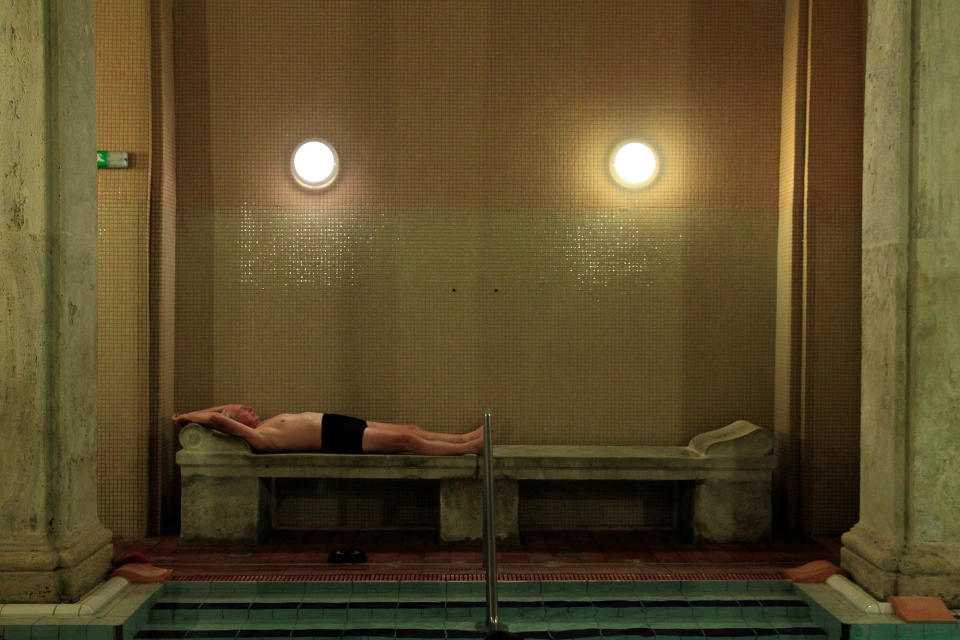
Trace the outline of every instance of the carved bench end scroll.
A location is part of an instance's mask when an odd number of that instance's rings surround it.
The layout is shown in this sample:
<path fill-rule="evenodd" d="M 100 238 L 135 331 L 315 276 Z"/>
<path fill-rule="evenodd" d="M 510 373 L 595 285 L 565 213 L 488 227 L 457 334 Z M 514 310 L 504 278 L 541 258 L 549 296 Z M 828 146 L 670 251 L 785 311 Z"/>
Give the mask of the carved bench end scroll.
<path fill-rule="evenodd" d="M 689 448 L 704 456 L 718 457 L 741 456 L 761 456 L 770 454 L 773 450 L 773 437 L 769 430 L 762 428 L 744 420 L 739 420 L 724 427 L 697 435 L 689 442 Z"/>
<path fill-rule="evenodd" d="M 231 435 L 223 434 L 196 423 L 190 423 L 179 432 L 179 442 L 184 449 L 202 452 L 224 452 L 251 453 L 252 451 L 248 443 L 242 439 Z"/>

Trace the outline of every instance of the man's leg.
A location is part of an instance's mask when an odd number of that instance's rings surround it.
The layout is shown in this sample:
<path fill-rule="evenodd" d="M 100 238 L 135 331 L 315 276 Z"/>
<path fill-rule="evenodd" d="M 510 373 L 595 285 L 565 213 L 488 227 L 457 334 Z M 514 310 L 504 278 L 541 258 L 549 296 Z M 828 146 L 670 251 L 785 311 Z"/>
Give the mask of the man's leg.
<path fill-rule="evenodd" d="M 410 424 L 404 425 L 367 421 L 368 427 L 391 431 L 410 433 L 426 440 L 439 441 L 455 443 L 462 443 L 469 442 L 475 439 L 482 438 L 483 432 L 482 426 L 466 434 L 451 434 L 427 431 L 414 424 Z"/>
<path fill-rule="evenodd" d="M 365 453 L 412 453 L 424 455 L 461 455 L 471 453 L 478 454 L 482 453 L 483 441 L 479 437 L 466 442 L 449 442 L 422 438 L 408 429 L 387 429 L 379 428 L 376 423 L 368 422 L 368 427 L 363 431 L 362 448 Z"/>

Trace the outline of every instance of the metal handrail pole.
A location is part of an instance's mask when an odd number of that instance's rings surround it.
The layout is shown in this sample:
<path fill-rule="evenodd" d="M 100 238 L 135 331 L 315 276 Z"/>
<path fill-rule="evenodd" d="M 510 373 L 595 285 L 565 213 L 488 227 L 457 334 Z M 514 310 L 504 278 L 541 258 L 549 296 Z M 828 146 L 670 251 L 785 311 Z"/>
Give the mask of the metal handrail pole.
<path fill-rule="evenodd" d="M 486 595 L 487 627 L 490 632 L 499 629 L 497 602 L 496 530 L 494 512 L 494 494 L 492 438 L 490 424 L 491 413 L 488 411 L 484 413 L 484 545 L 484 560 L 486 572 Z"/>

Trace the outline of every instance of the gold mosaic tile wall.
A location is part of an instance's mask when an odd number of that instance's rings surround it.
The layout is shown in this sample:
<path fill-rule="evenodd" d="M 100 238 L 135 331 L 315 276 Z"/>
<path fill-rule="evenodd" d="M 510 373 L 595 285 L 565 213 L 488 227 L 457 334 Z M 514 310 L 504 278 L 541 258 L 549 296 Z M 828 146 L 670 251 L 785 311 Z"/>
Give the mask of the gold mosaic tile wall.
<path fill-rule="evenodd" d="M 101 521 L 117 535 L 135 536 L 158 532 L 176 516 L 176 480 L 173 467 L 173 433 L 169 418 L 173 410 L 174 311 L 176 194 L 172 49 L 172 3 L 168 0 L 97 0 L 95 4 L 95 32 L 98 114 L 98 149 L 129 152 L 130 168 L 98 171 L 98 436 L 98 504 Z"/>
<path fill-rule="evenodd" d="M 363 0 L 301 1 L 97 0 L 101 148 L 117 144 L 151 158 L 155 173 L 101 172 L 101 409 L 101 517 L 116 533 L 138 535 L 175 516 L 176 480 L 167 413 L 232 401 L 251 403 L 263 414 L 302 410 L 333 411 L 449 432 L 475 427 L 484 409 L 492 410 L 497 443 L 684 444 L 694 435 L 741 418 L 774 428 L 781 154 L 784 6 L 780 0 L 651 1 Z M 356 522 L 431 526 L 430 489 L 338 486 L 341 502 L 329 504 L 306 483 L 281 483 L 277 512 L 292 526 L 347 526 Z M 672 487 L 644 486 L 644 500 L 617 489 L 570 497 L 560 520 L 551 487 L 524 489 L 520 521 L 529 528 L 595 523 L 658 526 L 670 521 Z M 607 162 L 614 145 L 631 136 L 644 137 L 660 151 L 664 166 L 657 183 L 639 193 L 622 190 L 608 177 Z M 338 182 L 323 192 L 305 192 L 289 175 L 289 158 L 297 143 L 310 136 L 328 139 L 341 155 Z"/>
<path fill-rule="evenodd" d="M 176 445 L 170 417 L 174 411 L 174 373 L 175 353 L 176 207 L 175 116 L 173 59 L 172 0 L 151 0 L 151 106 L 152 114 L 150 216 L 150 388 L 150 467 L 151 481 L 150 504 L 150 532 L 178 532 L 179 496 L 179 476 L 174 463 Z"/>
<path fill-rule="evenodd" d="M 808 4 L 806 0 L 786 0 L 785 7 L 782 92 L 779 215 L 777 264 L 777 294 L 775 400 L 774 428 L 778 467 L 775 477 L 775 517 L 780 528 L 795 529 L 799 526 L 801 439 L 801 404 L 803 289 L 803 229 L 804 181 L 806 154 L 805 138 L 807 107 L 806 93 L 807 79 Z"/>
<path fill-rule="evenodd" d="M 779 463 L 776 484 L 777 525 L 784 528 L 822 534 L 842 534 L 857 520 L 859 493 L 860 317 L 860 232 L 865 3 L 842 0 L 791 0 L 785 3 L 780 197 L 775 428 Z"/>
<path fill-rule="evenodd" d="M 152 481 L 150 470 L 150 307 L 149 292 L 151 107 L 150 102 L 150 21 L 148 0 L 98 0 L 95 4 L 95 42 L 98 122 L 97 127 L 97 149 L 129 152 L 130 169 L 98 170 L 98 439 L 98 503 L 100 519 L 115 535 L 143 535 L 147 532 Z"/>
<path fill-rule="evenodd" d="M 714 2 L 695 11 L 679 3 L 352 2 L 249 3 L 181 2 L 175 5 L 178 171 L 177 402 L 180 409 L 236 399 L 267 413 L 310 409 L 347 412 L 378 420 L 413 421 L 432 429 L 457 430 L 476 425 L 483 407 L 493 410 L 499 442 L 618 443 L 680 444 L 696 433 L 741 418 L 771 424 L 781 13 L 780 2 Z M 606 175 L 608 153 L 630 134 L 649 138 L 665 158 L 662 178 L 640 194 L 622 191 Z M 298 142 L 312 135 L 332 141 L 342 160 L 341 176 L 331 189 L 317 193 L 300 190 L 289 175 L 289 157 Z"/>
<path fill-rule="evenodd" d="M 178 189 L 176 410 L 234 401 L 250 403 L 263 413 L 306 410 L 333 411 L 451 432 L 474 427 L 485 407 L 492 410 L 498 443 L 683 444 L 694 434 L 743 418 L 771 427 L 782 25 L 781 2 L 574 2 L 197 2 L 174 4 Z M 628 136 L 644 136 L 661 152 L 665 166 L 658 182 L 643 192 L 624 192 L 607 175 L 608 153 Z M 332 189 L 317 193 L 299 189 L 289 174 L 289 157 L 298 142 L 313 135 L 331 141 L 342 160 L 341 174 Z"/>
<path fill-rule="evenodd" d="M 845 0 L 815 0 L 810 15 L 807 151 L 806 190 L 804 209 L 805 279 L 804 314 L 805 333 L 802 411 L 803 438 L 801 466 L 802 521 L 806 532 L 844 533 L 857 520 L 859 503 L 860 383 L 860 255 L 865 49 L 865 3 Z"/>

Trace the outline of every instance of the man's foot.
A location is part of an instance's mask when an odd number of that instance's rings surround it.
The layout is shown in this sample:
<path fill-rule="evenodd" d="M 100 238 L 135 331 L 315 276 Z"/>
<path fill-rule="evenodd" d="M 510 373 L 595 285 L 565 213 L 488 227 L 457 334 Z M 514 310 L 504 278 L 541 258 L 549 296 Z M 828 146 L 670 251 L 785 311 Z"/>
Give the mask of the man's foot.
<path fill-rule="evenodd" d="M 482 425 L 470 432 L 461 435 L 463 442 L 467 442 L 476 439 L 482 439 L 483 437 L 484 428 Z"/>
<path fill-rule="evenodd" d="M 483 438 L 476 438 L 468 442 L 470 446 L 466 453 L 471 453 L 479 455 L 482 455 L 484 446 Z"/>

